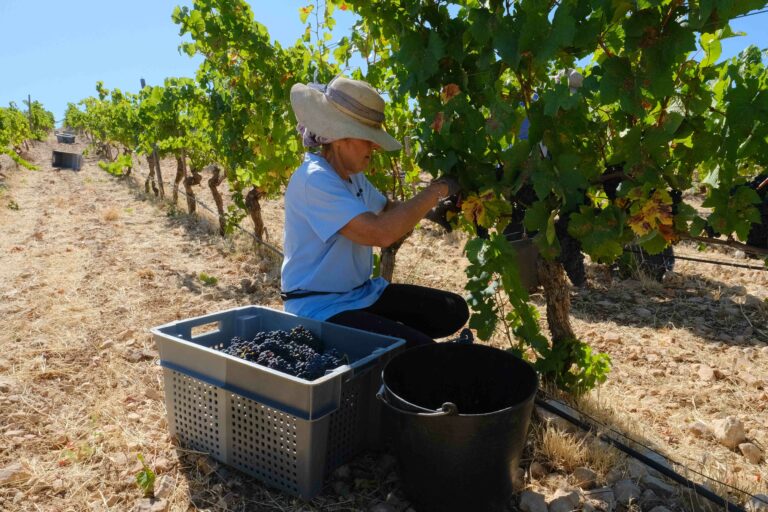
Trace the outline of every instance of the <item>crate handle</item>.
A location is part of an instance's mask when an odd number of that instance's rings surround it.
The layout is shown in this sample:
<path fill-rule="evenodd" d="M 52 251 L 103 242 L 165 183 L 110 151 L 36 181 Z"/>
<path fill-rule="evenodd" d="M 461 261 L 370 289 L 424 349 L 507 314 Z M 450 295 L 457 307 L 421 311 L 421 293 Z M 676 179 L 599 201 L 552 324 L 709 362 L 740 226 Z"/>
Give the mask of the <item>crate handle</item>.
<path fill-rule="evenodd" d="M 193 340 L 201 336 L 221 332 L 222 326 L 220 321 L 213 321 L 209 322 L 190 327 L 190 339 Z"/>
<path fill-rule="evenodd" d="M 201 333 L 194 337 L 192 335 L 193 328 L 203 327 L 212 324 L 217 324 L 216 330 L 205 331 L 207 332 L 203 333 L 207 335 L 213 332 L 221 331 L 222 327 L 222 319 L 226 316 L 226 312 L 223 312 L 190 319 L 182 322 L 178 322 L 182 325 L 176 325 L 177 337 L 188 340 L 192 340 L 202 335 Z"/>

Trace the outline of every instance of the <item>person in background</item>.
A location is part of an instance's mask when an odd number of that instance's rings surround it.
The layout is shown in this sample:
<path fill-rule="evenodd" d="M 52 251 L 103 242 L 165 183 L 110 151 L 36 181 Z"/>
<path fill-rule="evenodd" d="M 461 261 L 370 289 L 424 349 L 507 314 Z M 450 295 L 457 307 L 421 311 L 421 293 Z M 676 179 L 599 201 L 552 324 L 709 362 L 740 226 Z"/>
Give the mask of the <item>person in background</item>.
<path fill-rule="evenodd" d="M 388 247 L 406 236 L 425 215 L 443 198 L 457 194 L 460 188 L 455 180 L 445 177 L 437 179 L 408 201 L 397 203 L 390 201 L 368 181 L 364 174 L 375 150 L 396 151 L 402 146 L 383 129 L 385 103 L 377 91 L 365 82 L 338 77 L 326 86 L 318 84 L 295 84 L 291 90 L 291 104 L 298 123 L 298 130 L 306 147 L 320 149 L 317 153 L 307 152 L 303 162 L 292 175 L 285 193 L 284 259 L 281 270 L 282 295 L 285 310 L 296 315 L 405 339 L 408 347 L 432 343 L 435 339 L 452 335 L 468 321 L 469 313 L 465 300 L 455 293 L 414 285 L 390 283 L 382 278 L 371 278 L 373 263 L 373 247 Z M 471 338 L 471 331 L 465 330 L 461 336 Z"/>

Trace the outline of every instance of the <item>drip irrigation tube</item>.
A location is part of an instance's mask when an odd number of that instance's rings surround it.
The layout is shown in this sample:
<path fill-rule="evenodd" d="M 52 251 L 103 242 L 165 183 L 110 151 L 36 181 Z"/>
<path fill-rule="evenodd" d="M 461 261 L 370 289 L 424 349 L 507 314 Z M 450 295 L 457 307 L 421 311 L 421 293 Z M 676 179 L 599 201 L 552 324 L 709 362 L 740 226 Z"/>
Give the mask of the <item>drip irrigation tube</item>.
<path fill-rule="evenodd" d="M 724 266 L 728 266 L 753 270 L 768 271 L 768 267 L 736 263 L 719 260 L 713 260 L 698 258 L 683 256 L 675 254 L 667 259 L 676 259 L 716 265 Z M 628 249 L 627 252 L 639 255 L 647 255 L 641 251 L 633 249 Z"/>
<path fill-rule="evenodd" d="M 673 258 L 681 260 L 697 262 L 725 266 L 755 270 L 764 271 L 768 271 L 768 267 L 764 266 L 759 266 L 722 261 L 688 257 L 675 254 Z"/>
<path fill-rule="evenodd" d="M 540 397 L 536 397 L 535 402 L 537 406 L 566 420 L 584 431 L 593 433 L 601 440 L 613 446 L 628 455 L 642 462 L 677 483 L 686 487 L 691 488 L 699 495 L 730 512 L 747 512 L 744 508 L 725 499 L 703 486 L 690 480 L 672 469 L 661 464 L 614 438 L 596 431 L 593 426 L 552 405 Z"/>

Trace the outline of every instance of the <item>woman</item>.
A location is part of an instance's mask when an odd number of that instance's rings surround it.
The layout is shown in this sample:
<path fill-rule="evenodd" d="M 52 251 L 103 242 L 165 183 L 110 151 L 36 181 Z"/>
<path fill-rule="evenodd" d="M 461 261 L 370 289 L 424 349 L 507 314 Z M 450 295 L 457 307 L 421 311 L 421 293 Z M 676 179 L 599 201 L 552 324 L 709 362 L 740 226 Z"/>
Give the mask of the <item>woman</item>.
<path fill-rule="evenodd" d="M 454 333 L 466 323 L 469 315 L 466 302 L 457 294 L 413 285 L 391 284 L 382 278 L 371 279 L 373 246 L 387 247 L 404 237 L 441 198 L 458 193 L 458 185 L 454 179 L 442 178 L 434 181 L 414 197 L 403 203 L 393 203 L 371 185 L 362 172 L 369 166 L 373 150 L 396 151 L 402 146 L 382 128 L 384 117 L 384 99 L 366 82 L 338 77 L 327 86 L 296 84 L 291 90 L 291 102 L 305 146 L 322 148 L 319 153 L 307 153 L 303 163 L 293 174 L 285 193 L 285 255 L 282 267 L 282 295 L 286 311 L 302 316 L 405 339 L 409 347 L 424 344 Z"/>

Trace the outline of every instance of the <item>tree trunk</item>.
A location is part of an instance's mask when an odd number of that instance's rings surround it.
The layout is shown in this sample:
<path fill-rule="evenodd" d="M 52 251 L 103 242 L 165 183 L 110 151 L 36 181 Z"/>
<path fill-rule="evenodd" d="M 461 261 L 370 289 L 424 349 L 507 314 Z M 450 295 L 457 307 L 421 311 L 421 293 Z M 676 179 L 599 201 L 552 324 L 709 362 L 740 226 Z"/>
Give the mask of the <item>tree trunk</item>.
<path fill-rule="evenodd" d="M 212 172 L 212 176 L 208 181 L 208 185 L 215 202 L 219 218 L 219 232 L 221 236 L 224 236 L 226 231 L 226 217 L 222 197 L 218 189 L 218 187 L 224 179 L 224 176 L 222 176 L 220 167 L 216 165 L 212 165 L 211 168 Z"/>
<path fill-rule="evenodd" d="M 252 219 L 254 226 L 254 234 L 258 240 L 262 240 L 264 232 L 264 224 L 261 213 L 261 207 L 259 201 L 262 195 L 260 190 L 254 186 L 248 193 L 245 198 L 246 209 Z"/>
<path fill-rule="evenodd" d="M 159 190 L 159 196 L 161 199 L 165 198 L 164 190 L 164 186 L 162 178 L 161 168 L 160 163 L 160 158 L 157 152 L 156 148 L 152 150 L 156 166 L 155 171 L 157 182 L 157 186 Z M 158 193 L 156 190 L 156 196 Z"/>
<path fill-rule="evenodd" d="M 382 249 L 380 263 L 380 276 L 387 280 L 388 282 L 392 282 L 394 273 L 397 253 L 406 239 L 413 233 L 411 231 L 402 238 L 390 246 Z"/>
<path fill-rule="evenodd" d="M 194 214 L 196 211 L 196 203 L 194 191 L 192 187 L 200 184 L 202 180 L 202 176 L 196 167 L 190 167 L 191 176 L 184 177 L 183 183 L 185 188 L 187 205 L 189 214 Z"/>
<path fill-rule="evenodd" d="M 127 167 L 127 169 L 123 175 L 125 177 L 127 177 L 131 175 L 132 169 L 132 157 L 129 164 Z M 130 155 L 131 153 L 129 149 L 125 147 L 123 149 L 123 154 L 126 155 Z"/>
<path fill-rule="evenodd" d="M 543 258 L 538 259 L 538 274 L 539 280 L 543 287 L 547 305 L 547 321 L 552 339 L 553 345 L 570 341 L 576 338 L 571 326 L 569 317 L 570 309 L 570 286 L 567 280 L 562 264 L 555 261 L 548 261 Z"/>
<path fill-rule="evenodd" d="M 147 155 L 146 159 L 149 167 L 148 175 L 145 181 L 145 192 L 148 196 L 150 193 L 150 183 L 153 190 L 157 190 L 154 181 L 154 160 L 153 155 Z"/>
<path fill-rule="evenodd" d="M 181 182 L 186 176 L 186 168 L 184 160 L 183 154 L 180 153 L 175 155 L 177 163 L 177 169 L 173 187 L 172 192 L 172 203 L 174 206 L 177 204 L 178 196 L 179 186 Z"/>
<path fill-rule="evenodd" d="M 380 263 L 380 276 L 390 282 L 392 282 L 394 272 L 397 250 L 397 249 L 390 247 L 382 248 Z"/>

